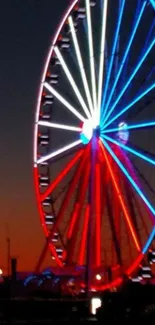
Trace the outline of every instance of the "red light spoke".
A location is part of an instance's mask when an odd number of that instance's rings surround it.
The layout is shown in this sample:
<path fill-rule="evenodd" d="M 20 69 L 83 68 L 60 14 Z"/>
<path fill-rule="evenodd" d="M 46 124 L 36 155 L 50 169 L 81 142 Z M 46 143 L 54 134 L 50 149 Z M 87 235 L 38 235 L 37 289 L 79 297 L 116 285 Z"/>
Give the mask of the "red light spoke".
<path fill-rule="evenodd" d="M 41 201 L 44 201 L 48 195 L 50 195 L 55 188 L 62 180 L 71 169 L 76 163 L 81 156 L 84 150 L 83 149 L 81 150 L 77 153 L 76 154 L 73 159 L 69 162 L 65 168 L 51 184 L 45 192 L 45 193 L 40 196 L 41 197 Z"/>
<path fill-rule="evenodd" d="M 124 213 L 125 219 L 127 223 L 129 229 L 134 242 L 136 247 L 139 252 L 140 250 L 140 246 L 135 232 L 133 227 L 132 222 L 128 213 L 127 208 L 125 205 L 122 195 L 119 188 L 114 174 L 110 164 L 109 161 L 109 160 L 104 147 L 100 140 L 100 145 L 104 156 L 108 167 L 111 178 L 113 182 L 113 184 L 118 196 L 118 198 L 122 207 L 122 209 Z"/>
<path fill-rule="evenodd" d="M 89 148 L 87 148 L 82 160 L 79 165 L 75 175 L 73 178 L 71 183 L 66 194 L 62 204 L 59 211 L 56 221 L 56 222 L 53 227 L 51 233 L 51 237 L 54 232 L 55 232 L 58 227 L 58 225 L 60 222 L 63 216 L 69 202 L 71 198 L 72 194 L 75 189 L 77 183 L 79 179 L 85 162 L 87 158 Z"/>
<path fill-rule="evenodd" d="M 83 168 L 84 173 L 85 172 L 83 180 L 81 177 L 80 183 L 78 189 L 78 197 L 77 199 L 78 203 L 75 203 L 75 206 L 77 206 L 76 213 L 76 217 L 74 217 L 74 213 L 73 212 L 74 222 L 71 219 L 71 223 L 72 227 L 69 230 L 70 238 L 68 235 L 68 237 L 70 240 L 69 247 L 70 245 L 69 251 L 69 255 L 68 253 L 69 260 L 71 260 L 73 256 L 73 254 L 76 244 L 78 234 L 79 224 L 80 222 L 83 209 L 82 208 L 86 194 L 88 184 L 88 180 L 90 172 L 90 164 L 85 164 Z M 87 167 L 87 168 L 84 167 L 88 166 Z M 73 209 L 74 211 L 74 206 Z"/>
<path fill-rule="evenodd" d="M 67 236 L 68 240 L 70 240 L 72 236 L 73 231 L 75 224 L 77 216 L 77 214 L 79 210 L 79 203 L 76 203 L 74 207 L 74 210 L 71 217 L 71 221 L 69 227 Z"/>
<path fill-rule="evenodd" d="M 83 265 L 84 265 L 85 252 L 86 248 L 87 238 L 88 226 L 89 220 L 90 208 L 88 204 L 85 210 L 84 221 L 82 235 L 82 239 L 80 245 L 80 249 L 78 264 L 82 266 Z"/>
<path fill-rule="evenodd" d="M 101 191 L 100 176 L 101 176 L 100 169 L 100 164 L 96 164 L 96 177 L 95 182 L 96 187 L 95 191 L 96 213 L 96 266 L 100 266 L 101 262 L 101 194 L 100 189 Z"/>

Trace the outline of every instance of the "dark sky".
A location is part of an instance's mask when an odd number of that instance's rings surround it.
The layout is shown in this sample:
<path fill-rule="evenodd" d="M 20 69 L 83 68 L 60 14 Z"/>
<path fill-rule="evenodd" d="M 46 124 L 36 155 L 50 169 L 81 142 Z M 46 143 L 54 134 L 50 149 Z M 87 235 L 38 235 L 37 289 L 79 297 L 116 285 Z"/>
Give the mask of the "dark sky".
<path fill-rule="evenodd" d="M 0 9 L 0 101 L 1 105 L 0 132 L 0 145 L 1 155 L 0 178 L 1 182 L 0 191 L 0 204 L 1 208 L 0 225 L 0 267 L 6 267 L 6 237 L 9 232 L 11 240 L 11 251 L 12 255 L 17 256 L 19 269 L 33 269 L 36 263 L 44 242 L 44 236 L 39 221 L 39 217 L 36 204 L 33 181 L 32 165 L 33 123 L 38 89 L 44 62 L 52 37 L 66 7 L 70 1 L 64 0 L 7 0 L 1 2 Z"/>

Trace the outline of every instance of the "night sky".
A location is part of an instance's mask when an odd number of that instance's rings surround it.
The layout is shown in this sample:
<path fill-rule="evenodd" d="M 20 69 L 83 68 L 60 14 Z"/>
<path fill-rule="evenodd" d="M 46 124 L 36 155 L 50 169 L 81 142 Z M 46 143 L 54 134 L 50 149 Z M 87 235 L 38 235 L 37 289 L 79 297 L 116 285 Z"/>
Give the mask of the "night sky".
<path fill-rule="evenodd" d="M 0 185 L 0 204 L 1 208 L 0 225 L 0 267 L 6 268 L 7 263 L 6 250 L 6 237 L 9 235 L 11 239 L 11 255 L 18 258 L 18 268 L 21 270 L 32 270 L 35 266 L 44 243 L 44 236 L 40 225 L 34 189 L 32 167 L 33 126 L 37 95 L 43 66 L 52 37 L 66 7 L 70 0 L 7 0 L 1 2 L 0 11 L 0 98 L 1 105 L 0 134 L 1 165 L 0 172 L 1 187 Z"/>

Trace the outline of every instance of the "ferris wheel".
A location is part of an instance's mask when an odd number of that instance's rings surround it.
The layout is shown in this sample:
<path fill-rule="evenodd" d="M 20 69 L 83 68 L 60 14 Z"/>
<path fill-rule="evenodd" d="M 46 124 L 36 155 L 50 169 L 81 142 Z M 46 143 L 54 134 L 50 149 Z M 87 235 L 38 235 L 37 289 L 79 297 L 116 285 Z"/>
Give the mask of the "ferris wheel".
<path fill-rule="evenodd" d="M 98 290 L 103 290 L 119 285 L 123 282 L 124 277 L 134 276 L 139 269 L 143 267 L 143 271 L 151 272 L 150 262 L 154 262 L 155 210 L 155 174 L 154 170 L 155 160 L 155 118 L 154 114 L 155 85 L 155 0 L 80 0 L 74 0 L 67 10 L 57 30 L 48 54 L 42 77 L 37 105 L 34 132 L 34 164 L 35 186 L 41 222 L 54 263 L 61 268 L 69 266 L 74 269 L 78 267 L 85 270 L 86 264 L 90 271 L 89 286 Z M 149 261 L 147 253 L 149 249 Z"/>

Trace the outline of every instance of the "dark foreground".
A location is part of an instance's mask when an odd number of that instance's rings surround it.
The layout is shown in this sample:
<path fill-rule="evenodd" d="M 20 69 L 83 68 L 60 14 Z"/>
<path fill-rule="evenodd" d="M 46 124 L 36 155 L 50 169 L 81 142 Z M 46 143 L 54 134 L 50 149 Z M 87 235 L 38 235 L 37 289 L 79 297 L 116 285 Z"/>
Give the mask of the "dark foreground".
<path fill-rule="evenodd" d="M 74 298 L 66 299 L 47 299 L 35 298 L 27 299 L 23 298 L 3 299 L 0 300 L 0 325 L 7 324 L 18 325 L 27 324 L 31 325 L 36 324 L 37 325 L 72 323 L 79 324 L 83 323 L 84 324 L 94 323 L 99 324 L 117 324 L 119 323 L 136 325 L 141 324 L 155 324 L 155 304 L 150 304 L 146 306 L 139 305 L 134 302 L 133 307 L 124 308 L 123 303 L 118 296 L 114 296 L 116 297 L 109 300 L 103 302 L 102 308 L 98 309 L 97 315 L 93 316 L 89 314 L 89 302 L 85 299 L 78 299 Z"/>

